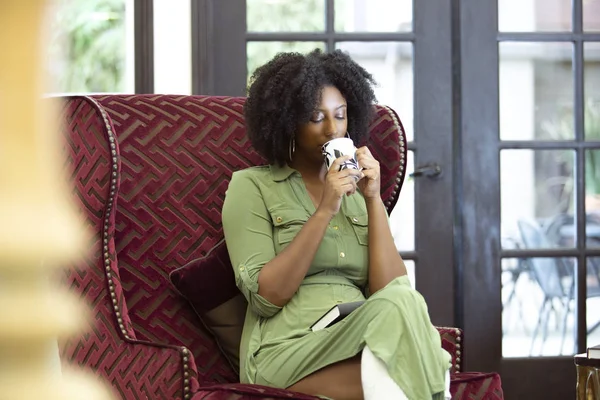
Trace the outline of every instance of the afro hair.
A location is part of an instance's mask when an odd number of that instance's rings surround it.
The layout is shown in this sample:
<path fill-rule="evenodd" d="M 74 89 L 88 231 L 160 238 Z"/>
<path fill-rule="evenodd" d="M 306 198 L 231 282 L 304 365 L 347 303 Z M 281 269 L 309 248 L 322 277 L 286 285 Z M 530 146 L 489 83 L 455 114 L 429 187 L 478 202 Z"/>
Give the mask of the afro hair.
<path fill-rule="evenodd" d="M 321 100 L 321 92 L 324 86 L 335 86 L 347 101 L 348 131 L 355 143 L 364 143 L 368 136 L 368 128 L 373 116 L 373 105 L 376 101 L 373 89 L 375 82 L 372 76 L 345 53 L 339 50 L 327 54 L 317 49 L 305 55 L 298 53 L 279 53 L 270 61 L 255 70 L 251 78 L 244 110 L 247 132 L 254 148 L 271 164 L 284 165 L 288 160 L 290 142 L 295 136 L 297 128 L 308 121 Z"/>

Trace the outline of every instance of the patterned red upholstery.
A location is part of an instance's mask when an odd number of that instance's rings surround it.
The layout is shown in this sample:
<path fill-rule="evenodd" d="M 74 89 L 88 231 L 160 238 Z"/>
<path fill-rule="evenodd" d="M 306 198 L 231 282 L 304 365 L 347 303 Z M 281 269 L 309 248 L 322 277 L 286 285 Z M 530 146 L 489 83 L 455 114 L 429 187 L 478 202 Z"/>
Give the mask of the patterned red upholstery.
<path fill-rule="evenodd" d="M 504 398 L 502 389 L 500 376 L 495 373 L 465 372 L 451 375 L 451 389 L 452 399 L 485 400 L 500 400 Z"/>
<path fill-rule="evenodd" d="M 92 236 L 89 253 L 82 255 L 79 262 L 66 272 L 65 282 L 74 290 L 83 296 L 91 308 L 94 319 L 83 335 L 62 342 L 60 348 L 62 358 L 93 369 L 114 389 L 117 398 L 128 399 L 141 398 L 142 394 L 152 399 L 182 397 L 184 382 L 181 374 L 184 358 L 188 351 L 180 347 L 146 342 L 137 339 L 131 324 L 120 280 L 110 278 L 118 276 L 114 237 L 115 203 L 115 194 L 118 189 L 119 155 L 115 140 L 110 137 L 99 107 L 91 101 L 83 98 L 74 98 L 65 102 L 62 112 L 66 141 L 65 152 L 74 187 L 73 196 L 89 226 Z M 188 371 L 194 389 L 198 388 L 195 369 Z"/>
<path fill-rule="evenodd" d="M 187 302 L 171 289 L 168 278 L 169 271 L 205 254 L 222 238 L 220 212 L 229 179 L 233 171 L 265 162 L 252 149 L 244 131 L 242 110 L 244 98 L 152 95 L 111 95 L 90 97 L 76 96 L 65 98 L 62 118 L 65 124 L 67 165 L 72 175 L 74 187 L 73 195 L 93 234 L 92 251 L 67 273 L 66 282 L 93 307 L 94 321 L 86 333 L 61 344 L 61 356 L 93 369 L 120 394 L 119 398 L 182 399 L 225 399 L 310 398 L 288 392 L 250 385 L 236 384 L 237 378 Z M 406 159 L 406 140 L 399 120 L 391 109 L 378 106 L 369 147 L 382 164 L 382 184 L 385 203 L 390 212 L 395 204 L 404 178 Z M 461 369 L 462 332 L 455 328 L 439 328 L 444 348 L 453 356 L 453 391 L 465 398 L 491 387 L 502 399 L 499 377 L 494 374 L 454 374 Z"/>

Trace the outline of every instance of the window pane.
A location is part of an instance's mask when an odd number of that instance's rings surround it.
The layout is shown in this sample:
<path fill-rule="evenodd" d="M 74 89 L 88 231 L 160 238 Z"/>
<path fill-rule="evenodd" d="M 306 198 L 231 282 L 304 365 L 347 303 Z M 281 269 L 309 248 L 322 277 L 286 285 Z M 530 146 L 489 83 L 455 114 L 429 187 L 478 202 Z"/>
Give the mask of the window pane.
<path fill-rule="evenodd" d="M 574 93 L 573 84 L 572 61 L 573 49 L 571 43 L 518 43 L 509 42 L 500 44 L 499 90 L 500 94 L 500 136 L 502 140 L 570 140 L 574 139 L 573 104 Z"/>
<path fill-rule="evenodd" d="M 587 140 L 600 141 L 600 43 L 584 43 L 584 74 L 585 116 L 585 136 Z M 598 163 L 596 167 L 600 169 L 600 165 Z"/>
<path fill-rule="evenodd" d="M 247 61 L 248 81 L 255 69 L 269 61 L 277 54 L 281 52 L 295 52 L 306 53 L 311 51 L 316 48 L 325 49 L 325 44 L 322 42 L 279 42 L 271 41 L 267 42 L 247 42 Z"/>
<path fill-rule="evenodd" d="M 585 129 L 585 136 L 586 140 L 595 141 L 600 141 L 600 44 L 596 43 L 585 43 L 584 51 L 585 57 Z M 585 198 L 587 221 L 586 234 L 588 247 L 600 247 L 600 149 L 586 151 L 585 171 L 586 187 L 586 200 Z"/>
<path fill-rule="evenodd" d="M 351 57 L 373 75 L 378 84 L 375 91 L 379 104 L 390 106 L 397 112 L 406 131 L 407 141 L 412 141 L 414 137 L 413 132 L 413 49 L 411 43 L 397 42 L 338 42 L 336 47 L 349 53 Z"/>
<path fill-rule="evenodd" d="M 583 0 L 583 22 L 584 30 L 589 31 L 600 31 L 600 0 Z"/>
<path fill-rule="evenodd" d="M 574 168 L 574 152 L 570 150 L 503 150 L 500 157 L 501 165 L 501 222 L 502 242 L 504 248 L 542 248 L 575 247 L 574 204 L 575 195 Z M 527 241 L 526 238 L 534 234 L 536 239 Z"/>
<path fill-rule="evenodd" d="M 54 85 L 49 89 L 54 92 L 70 93 L 111 92 L 134 92 L 133 25 L 133 0 L 98 0 L 93 2 L 86 0 L 57 0 L 51 13 L 50 28 L 51 35 L 48 51 L 48 65 L 50 81 Z"/>
<path fill-rule="evenodd" d="M 586 183 L 586 196 L 585 200 L 586 218 L 586 239 L 587 247 L 600 247 L 600 149 L 598 150 L 590 150 L 586 151 L 585 173 Z"/>
<path fill-rule="evenodd" d="M 571 31 L 572 7 L 571 0 L 498 0 L 499 31 L 513 32 L 534 31 Z"/>
<path fill-rule="evenodd" d="M 414 153 L 408 150 L 407 157 L 407 168 L 406 177 L 401 190 L 398 201 L 390 216 L 390 222 L 392 233 L 396 246 L 399 251 L 414 251 L 415 247 L 415 201 L 414 180 L 408 176 L 414 171 Z"/>
<path fill-rule="evenodd" d="M 387 32 L 412 31 L 412 0 L 396 0 L 394 1 L 384 0 L 354 0 L 335 0 L 335 30 L 343 32 Z"/>
<path fill-rule="evenodd" d="M 502 260 L 502 292 L 503 310 L 502 314 L 503 334 L 503 357 L 527 357 L 569 355 L 575 354 L 575 321 L 573 288 L 576 260 L 569 258 L 516 258 Z"/>
<path fill-rule="evenodd" d="M 293 0 L 247 0 L 247 30 L 253 32 L 290 32 L 325 31 L 325 0 L 305 0 L 301 1 Z"/>
<path fill-rule="evenodd" d="M 597 312 L 600 310 L 600 257 L 587 258 L 587 269 L 588 273 L 587 278 L 587 302 L 586 306 L 587 314 L 587 343 L 588 347 L 600 344 L 600 313 Z"/>
<path fill-rule="evenodd" d="M 154 53 L 155 93 L 184 94 L 191 94 L 191 9 L 190 0 L 154 0 Z"/>

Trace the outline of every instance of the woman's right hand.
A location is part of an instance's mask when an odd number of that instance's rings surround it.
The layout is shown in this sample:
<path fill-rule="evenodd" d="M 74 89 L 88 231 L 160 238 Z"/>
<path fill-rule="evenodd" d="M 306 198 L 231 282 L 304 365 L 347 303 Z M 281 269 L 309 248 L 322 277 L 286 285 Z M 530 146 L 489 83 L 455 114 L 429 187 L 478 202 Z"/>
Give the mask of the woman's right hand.
<path fill-rule="evenodd" d="M 332 218 L 338 213 L 341 205 L 341 201 L 344 195 L 350 195 L 356 192 L 357 187 L 357 183 L 363 176 L 362 172 L 353 168 L 340 169 L 343 163 L 351 159 L 350 155 L 338 157 L 331 165 L 326 175 L 324 188 L 320 204 L 317 211 L 322 211 Z"/>

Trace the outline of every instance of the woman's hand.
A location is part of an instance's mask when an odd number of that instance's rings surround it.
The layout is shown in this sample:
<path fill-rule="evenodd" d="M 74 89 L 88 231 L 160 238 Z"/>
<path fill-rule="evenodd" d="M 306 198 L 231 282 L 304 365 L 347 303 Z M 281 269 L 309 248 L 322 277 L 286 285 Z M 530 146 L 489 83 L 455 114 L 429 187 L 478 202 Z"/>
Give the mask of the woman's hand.
<path fill-rule="evenodd" d="M 333 162 L 329 169 L 325 178 L 325 183 L 321 201 L 317 210 L 324 212 L 331 218 L 338 213 L 341 205 L 342 196 L 354 194 L 357 187 L 357 183 L 363 176 L 362 172 L 352 168 L 348 168 L 340 170 L 341 165 L 345 162 L 351 159 L 351 156 L 347 155 L 338 158 Z"/>
<path fill-rule="evenodd" d="M 364 146 L 356 150 L 356 157 L 360 167 L 363 168 L 362 172 L 364 175 L 364 179 L 361 179 L 358 183 L 358 187 L 366 199 L 370 198 L 375 199 L 381 197 L 380 188 L 380 167 L 379 163 L 372 155 L 369 149 L 365 146 Z"/>

